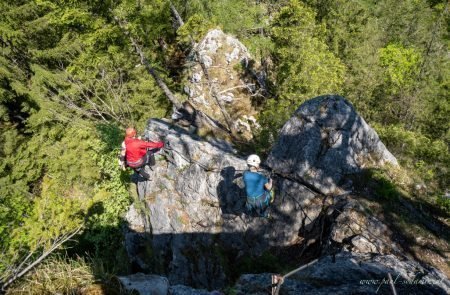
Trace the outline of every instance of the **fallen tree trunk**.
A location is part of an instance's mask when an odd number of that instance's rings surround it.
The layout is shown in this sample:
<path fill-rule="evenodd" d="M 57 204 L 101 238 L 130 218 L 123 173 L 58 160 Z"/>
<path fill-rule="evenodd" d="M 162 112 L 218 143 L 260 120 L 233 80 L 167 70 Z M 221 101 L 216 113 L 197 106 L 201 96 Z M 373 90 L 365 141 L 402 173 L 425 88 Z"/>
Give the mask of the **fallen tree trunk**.
<path fill-rule="evenodd" d="M 152 66 L 146 57 L 141 47 L 136 40 L 125 27 L 125 22 L 121 21 L 118 17 L 114 17 L 114 19 L 121 29 L 124 34 L 128 37 L 136 53 L 139 55 L 141 64 L 143 64 L 149 73 L 155 80 L 157 84 L 161 89 L 169 100 L 177 109 L 182 108 L 182 105 L 166 84 L 161 78 Z"/>

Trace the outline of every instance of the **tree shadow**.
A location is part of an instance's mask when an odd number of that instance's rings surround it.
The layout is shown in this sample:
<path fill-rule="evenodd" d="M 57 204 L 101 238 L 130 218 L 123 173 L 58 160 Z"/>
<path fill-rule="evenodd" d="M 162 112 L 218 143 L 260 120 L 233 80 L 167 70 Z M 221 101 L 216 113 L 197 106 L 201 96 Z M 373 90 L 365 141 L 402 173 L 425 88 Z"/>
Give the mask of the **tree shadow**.
<path fill-rule="evenodd" d="M 117 124 L 111 123 L 98 123 L 100 124 L 96 124 L 96 130 L 97 130 L 101 140 L 105 145 L 106 151 L 115 150 L 113 149 L 120 148 L 122 142 L 124 138 L 124 132 Z"/>
<path fill-rule="evenodd" d="M 377 217 L 387 223 L 392 232 L 390 236 L 391 240 L 399 243 L 405 253 L 422 263 L 429 264 L 430 262 L 423 259 L 424 255 L 420 255 L 418 249 L 436 254 L 442 258 L 447 259 L 446 249 L 442 249 L 442 245 L 438 246 L 433 241 L 427 240 L 430 235 L 436 240 L 443 239 L 446 243 L 450 243 L 450 227 L 438 218 L 449 218 L 448 214 L 436 206 L 421 200 L 414 200 L 407 196 L 390 180 L 385 177 L 380 177 L 379 169 L 366 169 L 358 175 L 352 175 L 355 184 L 355 191 L 361 198 L 379 205 L 377 212 Z M 421 237 L 425 239 L 425 244 L 421 241 Z"/>
<path fill-rule="evenodd" d="M 300 259 L 294 258 L 299 250 L 299 245 L 293 246 L 268 248 L 265 252 L 257 256 L 253 256 L 243 250 L 229 247 L 229 241 L 242 239 L 245 233 L 240 232 L 204 233 L 200 232 L 186 233 L 166 233 L 152 234 L 148 232 L 131 228 L 129 224 L 125 222 L 119 227 L 105 227 L 100 230 L 108 232 L 118 230 L 124 233 L 124 238 L 130 246 L 126 249 L 128 256 L 134 259 L 128 273 L 121 273 L 124 275 L 136 273 L 155 274 L 168 277 L 171 286 L 181 284 L 192 287 L 210 290 L 232 290 L 237 279 L 243 274 L 284 273 L 319 256 L 318 254 L 308 255 Z M 317 266 L 313 265 L 300 273 L 282 287 L 282 294 L 294 286 L 294 290 L 306 290 L 311 293 L 326 290 L 338 292 L 355 285 L 353 289 L 355 293 L 367 291 L 359 280 L 382 280 L 387 278 L 387 273 L 376 264 L 361 266 L 365 260 L 348 252 L 340 252 L 333 255 L 327 254 L 321 255 Z M 101 290 L 107 294 L 125 294 L 124 288 L 119 284 L 116 276 L 105 277 L 103 270 L 92 268 L 98 282 L 94 287 Z M 444 289 L 433 285 L 406 284 L 396 285 L 397 291 L 409 294 L 446 294 Z M 271 286 L 270 275 L 263 276 L 248 284 L 254 287 L 253 292 L 267 292 Z M 385 283 L 373 286 L 373 294 L 379 286 L 378 294 L 390 294 L 390 287 Z M 392 267 L 387 266 L 392 276 L 400 281 L 409 279 Z M 346 274 L 339 270 L 341 263 L 346 265 Z M 426 274 L 416 273 L 417 281 Z M 182 264 L 178 264 L 181 260 L 176 260 L 174 256 L 182 256 Z M 253 230 L 262 234 L 262 229 L 254 228 Z M 364 259 L 369 259 L 370 255 L 366 255 Z M 321 267 L 328 269 L 326 272 Z"/>

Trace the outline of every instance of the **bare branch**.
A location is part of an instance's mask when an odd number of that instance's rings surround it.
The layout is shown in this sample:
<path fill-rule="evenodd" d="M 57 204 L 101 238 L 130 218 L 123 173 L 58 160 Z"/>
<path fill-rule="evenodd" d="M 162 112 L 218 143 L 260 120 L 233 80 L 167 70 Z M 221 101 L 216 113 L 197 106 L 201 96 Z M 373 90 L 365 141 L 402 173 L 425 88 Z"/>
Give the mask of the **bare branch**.
<path fill-rule="evenodd" d="M 170 2 L 170 6 L 171 12 L 176 24 L 175 26 L 175 30 L 178 30 L 178 28 L 184 25 L 184 22 L 180 15 L 171 1 Z"/>
<path fill-rule="evenodd" d="M 126 22 L 121 20 L 115 16 L 114 19 L 125 35 L 128 36 L 131 43 L 135 51 L 140 58 L 141 64 L 143 64 L 149 73 L 154 79 L 160 88 L 164 93 L 168 99 L 173 105 L 177 110 L 185 109 L 185 107 L 171 91 L 165 83 L 159 76 L 155 70 L 147 59 L 141 47 L 136 40 L 130 33 L 126 28 Z M 219 122 L 218 122 L 202 112 L 196 109 L 189 103 L 190 108 L 197 114 L 202 123 L 211 127 L 215 129 L 220 129 L 231 135 L 231 130 L 226 128 Z"/>
<path fill-rule="evenodd" d="M 26 262 L 34 253 L 28 254 L 22 262 L 15 268 L 14 272 L 10 275 L 2 282 L 1 281 L 1 286 L 0 291 L 5 292 L 8 287 L 17 280 L 21 278 L 31 270 L 38 265 L 46 258 L 57 249 L 64 243 L 69 240 L 79 232 L 82 228 L 82 225 L 72 232 L 64 234 L 56 238 L 53 243 L 49 250 L 44 251 L 38 258 L 31 263 L 26 266 Z"/>
<path fill-rule="evenodd" d="M 245 88 L 249 89 L 250 91 L 250 86 L 254 86 L 255 84 L 253 83 L 249 83 L 251 84 L 239 85 L 234 87 L 228 88 L 217 93 L 220 94 L 221 94 L 234 89 Z"/>
<path fill-rule="evenodd" d="M 123 20 L 122 22 L 118 17 L 114 17 L 114 19 L 119 26 L 122 30 L 124 34 L 128 37 L 133 47 L 140 58 L 141 64 L 143 64 L 152 77 L 153 77 L 158 85 L 163 91 L 167 98 L 171 101 L 174 106 L 178 109 L 182 108 L 182 104 L 179 101 L 164 82 L 159 76 L 146 57 L 141 47 L 136 40 L 130 33 L 126 28 L 126 24 Z"/>

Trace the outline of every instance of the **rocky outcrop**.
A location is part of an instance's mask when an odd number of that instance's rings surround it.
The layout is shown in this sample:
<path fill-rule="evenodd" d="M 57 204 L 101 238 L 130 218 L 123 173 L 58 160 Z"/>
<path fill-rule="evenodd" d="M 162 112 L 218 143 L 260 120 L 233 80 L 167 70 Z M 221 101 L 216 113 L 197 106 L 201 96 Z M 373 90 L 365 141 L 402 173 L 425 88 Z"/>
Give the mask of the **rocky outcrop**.
<path fill-rule="evenodd" d="M 387 273 L 391 274 L 393 283 L 398 294 L 448 294 L 450 290 L 450 282 L 443 274 L 432 268 L 428 270 L 412 260 L 401 260 L 393 255 L 380 255 L 360 254 L 348 252 L 344 252 L 332 257 L 325 257 L 316 263 L 286 279 L 280 289 L 280 294 L 361 294 L 392 294 Z M 271 284 L 271 274 L 247 274 L 241 276 L 235 286 L 235 294 L 242 295 L 253 295 L 266 294 Z"/>
<path fill-rule="evenodd" d="M 130 294 L 153 295 L 221 295 L 222 293 L 215 291 L 210 292 L 206 290 L 202 289 L 196 289 L 183 285 L 176 285 L 170 286 L 167 278 L 165 277 L 154 275 L 147 275 L 140 273 L 126 276 L 122 276 L 116 277 L 120 284 L 120 294 Z"/>
<path fill-rule="evenodd" d="M 126 249 L 136 271 L 161 274 L 168 278 L 173 294 L 198 294 L 205 291 L 194 289 L 219 290 L 234 283 L 232 279 L 240 267 L 267 255 L 294 264 L 317 257 L 322 257 L 309 271 L 314 271 L 311 279 L 299 277 L 286 282 L 286 294 L 296 294 L 303 290 L 316 290 L 318 294 L 352 289 L 371 292 L 368 286 L 354 286 L 353 279 L 333 283 L 332 275 L 355 273 L 354 278 L 376 277 L 390 271 L 410 280 L 412 268 L 436 282 L 443 276 L 436 269 L 424 267 L 404 257 L 398 245 L 390 239 L 392 232 L 383 222 L 368 214 L 346 181 L 347 174 L 359 172 L 369 160 L 376 164 L 388 162 L 396 165 L 396 161 L 379 140 L 375 132 L 355 113 L 353 108 L 345 99 L 335 96 L 317 98 L 303 104 L 281 131 L 280 140 L 269 157 L 268 165 L 278 173 L 273 175 L 277 198 L 271 206 L 271 220 L 245 214 L 245 194 L 241 176 L 246 167 L 245 161 L 226 141 L 214 140 L 206 141 L 182 129 L 162 120 L 149 120 L 145 137 L 168 142 L 164 153 L 158 155 L 157 165 L 148 170 L 152 180 L 136 179 L 140 200 L 131 207 L 127 215 Z M 257 289 L 266 284 L 266 276 L 255 275 L 249 279 L 241 278 L 236 288 L 242 294 L 261 294 Z M 447 290 L 448 280 L 444 279 L 438 290 Z M 252 283 L 259 286 L 254 293 L 248 291 Z M 317 174 L 308 176 L 306 166 Z M 315 153 L 308 145 L 324 150 Z M 433 291 L 435 286 L 428 285 L 422 288 Z M 340 182 L 348 186 L 344 189 L 339 187 Z M 320 274 L 325 278 L 321 285 Z M 288 252 L 293 258 L 285 258 Z M 338 117 L 333 119 L 333 111 Z M 327 182 L 319 182 L 324 178 Z"/>
<path fill-rule="evenodd" d="M 345 179 L 346 175 L 357 173 L 370 164 L 382 165 L 386 163 L 397 165 L 397 160 L 386 148 L 379 138 L 377 134 L 356 112 L 352 104 L 342 97 L 333 95 L 315 97 L 301 105 L 280 131 L 280 136 L 269 157 L 267 163 L 271 168 L 292 178 L 312 185 L 324 194 L 338 193 L 338 187 Z"/>
<path fill-rule="evenodd" d="M 232 256 L 231 263 L 245 255 L 257 256 L 273 247 L 289 246 L 295 240 L 302 225 L 308 224 L 320 214 L 322 206 L 315 199 L 315 194 L 304 187 L 288 182 L 282 184 L 284 192 L 275 202 L 272 212 L 273 220 L 244 215 L 245 199 L 241 174 L 246 168 L 245 160 L 238 157 L 230 146 L 223 141 L 206 142 L 179 128 L 158 120 L 150 120 L 147 130 L 147 137 L 158 135 L 162 139 L 171 143 L 167 149 L 169 153 L 159 160 L 157 165 L 148 171 L 151 176 L 151 181 L 138 181 L 138 191 L 141 201 L 138 210 L 136 205 L 132 206 L 126 217 L 129 224 L 129 230 L 126 234 L 128 254 L 141 270 L 151 271 L 157 263 L 172 283 L 214 289 L 223 287 L 227 282 L 226 272 L 230 265 L 225 265 L 223 261 Z M 146 261 L 142 257 L 150 244 L 153 256 Z M 299 209 L 301 205 L 311 204 L 307 212 Z M 297 198 L 300 193 L 304 198 Z"/>
<path fill-rule="evenodd" d="M 159 276 L 153 275 L 147 275 L 140 273 L 132 275 L 126 276 L 119 276 L 118 279 L 123 289 L 128 292 L 135 291 L 139 294 L 165 295 L 169 292 L 169 283 L 167 278 Z"/>
<path fill-rule="evenodd" d="M 238 135 L 246 139 L 251 139 L 253 135 L 253 129 L 259 126 L 254 117 L 256 113 L 253 101 L 260 93 L 262 77 L 253 70 L 254 63 L 247 49 L 240 41 L 218 29 L 214 29 L 208 32 L 204 39 L 196 45 L 188 59 L 186 73 L 187 79 L 184 89 L 190 103 L 198 110 L 217 120 L 223 125 L 237 131 Z"/>
<path fill-rule="evenodd" d="M 202 289 L 195 289 L 187 286 L 181 285 L 174 285 L 176 286 L 171 286 L 169 290 L 169 295 L 220 295 L 224 294 L 218 291 L 212 291 L 210 292 L 206 290 Z"/>
<path fill-rule="evenodd" d="M 388 274 L 391 275 L 393 284 L 398 294 L 450 294 L 450 282 L 443 274 L 433 268 L 425 268 L 416 262 L 406 259 L 400 259 L 393 255 L 360 254 L 349 252 L 341 252 L 334 256 L 326 256 L 317 262 L 285 279 L 280 288 L 280 295 L 316 294 L 391 294 Z M 209 291 L 202 289 L 197 289 L 182 285 L 169 286 L 167 279 L 163 277 L 151 275 L 136 274 L 128 277 L 118 277 L 125 290 L 130 291 L 134 290 L 142 294 L 169 295 L 219 295 L 224 293 L 218 291 Z M 234 295 L 265 295 L 270 293 L 273 274 L 269 273 L 242 275 L 231 289 Z"/>

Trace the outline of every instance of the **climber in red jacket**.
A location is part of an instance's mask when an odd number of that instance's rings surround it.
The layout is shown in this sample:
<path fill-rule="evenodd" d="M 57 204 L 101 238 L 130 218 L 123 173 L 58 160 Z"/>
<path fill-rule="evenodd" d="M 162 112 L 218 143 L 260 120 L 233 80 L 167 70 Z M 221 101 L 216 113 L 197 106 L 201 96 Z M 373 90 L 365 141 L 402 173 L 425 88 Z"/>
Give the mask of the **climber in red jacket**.
<path fill-rule="evenodd" d="M 147 179 L 151 177 L 145 170 L 145 166 L 149 164 L 153 157 L 154 149 L 160 149 L 164 147 L 164 142 L 149 142 L 136 138 L 136 130 L 133 128 L 126 128 L 126 134 L 125 139 L 122 145 L 121 160 L 126 163 L 127 166 L 135 170 L 138 174 Z"/>

